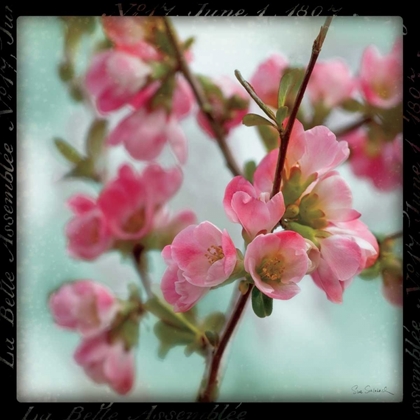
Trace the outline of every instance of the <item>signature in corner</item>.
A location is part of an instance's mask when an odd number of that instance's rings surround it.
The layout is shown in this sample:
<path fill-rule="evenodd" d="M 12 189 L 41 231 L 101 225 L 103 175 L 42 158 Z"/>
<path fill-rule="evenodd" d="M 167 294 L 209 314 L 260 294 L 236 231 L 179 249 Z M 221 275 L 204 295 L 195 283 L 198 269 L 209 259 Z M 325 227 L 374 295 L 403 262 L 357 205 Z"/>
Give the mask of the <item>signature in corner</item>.
<path fill-rule="evenodd" d="M 387 390 L 387 387 L 379 388 L 372 387 L 369 385 L 368 385 L 361 389 L 360 390 L 358 385 L 354 385 L 351 389 L 354 395 L 356 394 L 360 394 L 379 393 L 387 393 L 393 395 L 395 395 L 393 393 Z"/>

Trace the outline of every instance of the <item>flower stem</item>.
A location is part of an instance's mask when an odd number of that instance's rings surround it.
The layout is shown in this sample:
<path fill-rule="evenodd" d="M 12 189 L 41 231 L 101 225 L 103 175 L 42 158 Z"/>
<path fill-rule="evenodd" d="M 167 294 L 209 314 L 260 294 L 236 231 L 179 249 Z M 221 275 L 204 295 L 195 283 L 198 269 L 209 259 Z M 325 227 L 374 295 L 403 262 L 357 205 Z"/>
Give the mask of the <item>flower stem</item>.
<path fill-rule="evenodd" d="M 306 69 L 305 75 L 299 90 L 288 120 L 288 122 L 281 140 L 276 168 L 275 175 L 271 197 L 272 197 L 280 191 L 281 180 L 281 176 L 284 166 L 289 141 L 292 129 L 308 83 L 314 67 L 320 52 L 332 19 L 332 17 L 327 17 L 326 20 L 312 46 L 312 52 L 309 63 Z"/>
<path fill-rule="evenodd" d="M 219 382 L 220 382 L 219 371 L 222 358 L 228 344 L 245 308 L 252 291 L 253 285 L 250 285 L 245 294 L 240 294 L 235 306 L 221 336 L 219 344 L 209 355 L 207 361 L 207 368 L 203 378 L 201 388 L 196 402 L 213 402 L 217 397 Z M 237 293 L 236 287 L 234 292 Z"/>
<path fill-rule="evenodd" d="M 151 287 L 151 281 L 147 270 L 145 257 L 143 253 L 144 247 L 140 244 L 138 244 L 133 247 L 132 253 L 134 261 L 135 267 L 139 275 L 142 284 L 145 290 L 148 300 L 154 297 Z"/>
<path fill-rule="evenodd" d="M 183 75 L 191 87 L 198 104 L 202 112 L 206 117 L 212 129 L 216 136 L 216 140 L 221 151 L 225 159 L 226 165 L 234 176 L 242 175 L 241 171 L 233 157 L 231 152 L 227 145 L 222 128 L 215 118 L 211 110 L 211 107 L 207 100 L 201 87 L 196 78 L 191 72 L 181 49 L 177 34 L 169 17 L 165 16 L 164 21 L 167 32 L 175 50 L 180 70 Z"/>
<path fill-rule="evenodd" d="M 349 125 L 337 130 L 334 130 L 337 138 L 349 133 L 358 128 L 372 121 L 372 117 L 365 117 Z"/>

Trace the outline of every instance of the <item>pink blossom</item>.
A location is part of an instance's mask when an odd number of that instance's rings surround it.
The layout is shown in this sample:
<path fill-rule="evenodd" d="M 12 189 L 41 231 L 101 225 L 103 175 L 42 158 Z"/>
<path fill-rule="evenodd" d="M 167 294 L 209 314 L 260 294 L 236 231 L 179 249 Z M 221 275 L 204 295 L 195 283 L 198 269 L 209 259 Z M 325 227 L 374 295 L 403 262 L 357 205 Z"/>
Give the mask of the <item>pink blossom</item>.
<path fill-rule="evenodd" d="M 113 50 L 109 50 L 96 54 L 93 58 L 92 62 L 86 76 L 86 88 L 91 95 L 96 98 L 96 105 L 99 112 L 106 113 L 117 109 L 132 100 L 139 91 L 144 88 L 151 72 L 150 66 L 140 57 L 123 51 Z"/>
<path fill-rule="evenodd" d="M 322 289 L 326 294 L 328 299 L 335 303 L 341 303 L 343 293 L 355 276 L 365 269 L 374 264 L 379 254 L 379 247 L 376 239 L 368 229 L 360 220 L 356 219 L 346 222 L 340 222 L 330 226 L 324 230 L 332 235 L 325 238 L 319 238 L 321 256 L 318 267 L 311 275 L 316 285 Z"/>
<path fill-rule="evenodd" d="M 236 249 L 231 239 L 226 230 L 222 231 L 210 222 L 206 221 L 196 225 L 189 226 L 183 230 L 175 237 L 171 246 L 172 258 L 175 264 L 183 271 L 183 275 L 187 281 L 193 285 L 203 287 L 211 287 L 219 285 L 229 278 L 235 267 L 237 259 Z"/>
<path fill-rule="evenodd" d="M 174 115 L 167 115 L 166 111 L 162 108 L 151 111 L 149 111 L 144 108 L 140 108 L 121 121 L 117 126 L 110 134 L 107 140 L 107 145 L 115 145 L 123 143 L 127 151 L 134 159 L 143 160 L 152 160 L 158 157 L 167 143 L 170 144 L 176 156 L 180 163 L 185 164 L 187 157 L 187 142 L 185 136 Z"/>
<path fill-rule="evenodd" d="M 77 194 L 68 200 L 68 204 L 75 215 L 68 223 L 66 227 L 67 244 L 67 248 L 69 252 L 74 258 L 78 258 L 86 260 L 93 260 L 109 249 L 112 245 L 113 239 L 105 218 L 103 214 L 98 207 L 94 199 L 90 197 L 81 194 Z"/>
<path fill-rule="evenodd" d="M 283 56 L 279 54 L 272 54 L 270 57 L 260 64 L 250 80 L 250 82 L 255 91 L 262 101 L 273 108 L 277 108 L 278 92 L 280 81 L 289 64 Z"/>
<path fill-rule="evenodd" d="M 163 276 L 161 284 L 161 290 L 166 301 L 173 306 L 175 312 L 185 312 L 192 308 L 210 289 L 210 287 L 202 287 L 191 284 L 185 277 L 183 272 L 173 260 L 172 255 L 171 245 L 167 245 L 162 251 L 162 255 L 168 267 Z"/>
<path fill-rule="evenodd" d="M 352 170 L 355 175 L 364 178 L 370 179 L 374 186 L 381 191 L 390 191 L 402 185 L 402 163 L 403 157 L 402 134 L 398 134 L 392 142 L 384 141 L 380 143 L 374 143 L 370 141 L 366 132 L 362 130 L 357 130 L 343 137 L 349 144 L 351 149 L 350 164 Z"/>
<path fill-rule="evenodd" d="M 49 300 L 49 306 L 55 321 L 59 326 L 73 330 L 76 330 L 84 336 L 90 336 L 102 331 L 108 327 L 114 318 L 119 308 L 118 301 L 110 290 L 99 283 L 89 280 L 80 280 L 64 284 L 56 291 L 51 294 Z"/>
<path fill-rule="evenodd" d="M 177 192 L 182 182 L 182 172 L 177 168 L 165 170 L 156 164 L 150 164 L 140 175 L 135 173 L 131 166 L 125 164 L 119 170 L 117 178 L 107 184 L 102 191 L 98 199 L 98 204 L 103 213 L 114 236 L 119 239 L 129 240 L 142 238 L 151 230 L 154 213 Z"/>
<path fill-rule="evenodd" d="M 133 387 L 135 375 L 135 362 L 133 349 L 127 350 L 121 340 L 110 341 L 107 331 L 96 336 L 85 338 L 75 351 L 74 358 L 77 364 L 83 367 L 84 371 L 93 381 L 99 384 L 107 383 L 115 392 L 123 395 L 128 393 Z"/>
<path fill-rule="evenodd" d="M 231 221 L 241 224 L 251 240 L 260 232 L 264 231 L 264 233 L 271 231 L 277 225 L 284 213 L 285 207 L 282 193 L 280 192 L 271 198 L 269 193 L 264 193 L 258 194 L 251 183 L 241 176 L 237 176 L 227 185 L 223 202 L 224 207 L 227 215 Z"/>
<path fill-rule="evenodd" d="M 300 122 L 295 121 L 292 131 L 288 148 L 285 165 L 286 173 L 286 177 L 290 176 L 291 169 L 295 167 L 300 170 L 302 184 L 312 175 L 319 177 L 336 167 L 348 157 L 350 152 L 346 141 L 337 141 L 335 136 L 326 126 L 317 126 L 309 130 L 303 131 L 303 127 Z M 271 192 L 274 179 L 278 154 L 278 150 L 273 150 L 260 162 L 254 174 L 254 181 L 257 191 Z"/>
<path fill-rule="evenodd" d="M 297 284 L 308 271 L 311 267 L 312 263 L 307 254 L 308 245 L 302 236 L 295 232 L 291 231 L 279 231 L 281 232 L 271 233 L 264 235 L 258 235 L 247 247 L 244 260 L 244 264 L 245 270 L 251 274 L 257 288 L 263 293 L 272 298 L 286 300 L 295 296 L 301 290 Z"/>
<path fill-rule="evenodd" d="M 311 213 L 315 214 L 320 211 L 324 219 L 329 222 L 340 222 L 353 220 L 360 217 L 360 213 L 352 208 L 352 192 L 347 184 L 337 171 L 330 171 L 324 175 L 314 184 L 309 194 L 304 196 L 301 201 L 300 208 L 300 216 L 305 216 L 310 220 Z M 308 201 L 312 202 L 306 206 L 304 203 Z M 305 209 L 305 215 L 302 214 Z"/>
<path fill-rule="evenodd" d="M 211 94 L 209 100 L 213 114 L 216 120 L 221 123 L 221 124 L 226 136 L 235 127 L 241 124 L 243 117 L 248 113 L 249 98 L 244 88 L 239 83 L 234 81 L 227 77 L 221 77 L 214 83 L 221 89 L 224 99 L 223 100 L 215 94 Z M 206 116 L 200 111 L 197 115 L 197 121 L 201 128 L 212 138 L 216 137 Z M 235 96 L 239 98 L 238 99 L 244 102 L 245 106 L 239 108 L 234 106 L 227 106 L 226 101 L 227 101 Z"/>
<path fill-rule="evenodd" d="M 362 59 L 360 73 L 360 88 L 367 102 L 372 105 L 381 108 L 390 108 L 398 104 L 402 99 L 402 80 L 403 76 L 402 69 L 402 41 L 398 39 L 390 53 L 386 55 L 381 55 L 376 46 L 372 45 L 366 48 L 363 54 Z"/>
<path fill-rule="evenodd" d="M 177 75 L 176 81 L 176 85 L 173 96 L 172 101 L 172 110 L 178 120 L 183 119 L 191 113 L 194 108 L 195 102 L 195 98 L 192 90 L 189 84 L 183 76 Z"/>
<path fill-rule="evenodd" d="M 326 107 L 331 108 L 338 105 L 347 99 L 349 99 L 353 91 L 356 86 L 356 82 L 351 75 L 348 67 L 346 63 L 340 59 L 333 60 L 322 62 L 317 62 L 314 68 L 307 87 L 310 99 L 312 103 L 322 102 Z"/>

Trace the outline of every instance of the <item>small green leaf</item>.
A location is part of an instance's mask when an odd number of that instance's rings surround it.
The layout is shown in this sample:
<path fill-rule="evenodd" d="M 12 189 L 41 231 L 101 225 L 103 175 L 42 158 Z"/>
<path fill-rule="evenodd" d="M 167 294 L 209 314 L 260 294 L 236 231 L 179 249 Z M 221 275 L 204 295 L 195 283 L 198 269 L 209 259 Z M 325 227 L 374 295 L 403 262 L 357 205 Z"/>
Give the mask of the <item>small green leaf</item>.
<path fill-rule="evenodd" d="M 63 61 L 59 66 L 58 71 L 60 79 L 64 82 L 67 82 L 73 79 L 75 73 L 73 64 L 69 61 Z"/>
<path fill-rule="evenodd" d="M 205 331 L 210 330 L 214 332 L 220 332 L 224 325 L 225 321 L 225 315 L 221 312 L 215 312 L 210 314 L 204 319 L 204 320 L 201 326 L 201 330 Z"/>
<path fill-rule="evenodd" d="M 189 331 L 182 330 L 173 327 L 159 320 L 154 327 L 154 331 L 157 337 L 160 341 L 160 347 L 159 345 L 158 356 L 163 359 L 166 356 L 170 349 L 176 346 L 190 344 L 195 342 L 196 336 L 195 334 Z"/>
<path fill-rule="evenodd" d="M 195 41 L 195 39 L 194 37 L 190 37 L 186 39 L 183 44 L 183 50 L 185 51 L 189 49 Z"/>
<path fill-rule="evenodd" d="M 291 72 L 286 72 L 281 79 L 278 92 L 278 108 L 280 108 L 284 106 L 286 99 L 287 94 L 289 90 L 293 83 L 293 73 Z"/>
<path fill-rule="evenodd" d="M 88 156 L 94 159 L 98 157 L 101 153 L 103 149 L 104 140 L 106 135 L 107 129 L 107 121 L 105 120 L 95 119 L 90 128 L 87 138 L 87 152 Z"/>
<path fill-rule="evenodd" d="M 175 56 L 175 51 L 171 41 L 168 36 L 165 30 L 157 30 L 156 33 L 155 41 L 157 46 L 160 50 L 168 55 L 173 56 Z"/>
<path fill-rule="evenodd" d="M 374 265 L 362 271 L 358 276 L 364 280 L 370 280 L 375 279 L 380 275 L 381 271 L 381 264 L 378 260 Z"/>
<path fill-rule="evenodd" d="M 242 123 L 247 126 L 251 126 L 268 125 L 274 127 L 274 125 L 268 120 L 261 116 L 260 115 L 251 113 L 252 114 L 248 114 L 243 117 Z"/>
<path fill-rule="evenodd" d="M 169 72 L 173 70 L 172 67 L 162 62 L 150 62 L 149 64 L 151 67 L 152 71 L 151 75 L 153 80 L 156 80 L 164 78 Z"/>
<path fill-rule="evenodd" d="M 176 77 L 172 76 L 167 79 L 162 84 L 157 91 L 154 96 L 151 104 L 154 109 L 161 107 L 164 107 L 169 113 L 172 106 L 172 98 L 175 87 L 175 78 Z"/>
<path fill-rule="evenodd" d="M 273 127 L 270 127 L 262 125 L 257 125 L 257 129 L 266 149 L 267 153 L 273 150 L 278 148 L 280 142 L 279 138 L 279 134 L 277 130 Z"/>
<path fill-rule="evenodd" d="M 83 159 L 83 156 L 72 146 L 67 142 L 64 140 L 60 138 L 56 138 L 55 137 L 54 142 L 59 152 L 70 162 L 76 164 L 80 163 Z"/>
<path fill-rule="evenodd" d="M 212 346 L 217 346 L 219 342 L 219 335 L 213 331 L 207 330 L 206 332 L 205 330 L 205 335 Z"/>
<path fill-rule="evenodd" d="M 98 175 L 95 173 L 93 160 L 89 158 L 83 158 L 83 160 L 78 163 L 70 172 L 65 175 L 66 178 L 86 178 L 98 182 L 100 181 Z"/>
<path fill-rule="evenodd" d="M 348 99 L 342 103 L 341 106 L 344 110 L 351 112 L 363 112 L 365 108 L 365 106 L 361 103 L 354 99 Z"/>
<path fill-rule="evenodd" d="M 264 294 L 255 286 L 252 291 L 252 307 L 256 315 L 261 318 L 271 315 L 272 311 L 273 299 L 269 297 Z"/>
<path fill-rule="evenodd" d="M 277 110 L 276 115 L 276 121 L 279 127 L 281 127 L 283 122 L 286 117 L 288 113 L 288 107 L 286 106 L 282 106 Z"/>
<path fill-rule="evenodd" d="M 129 348 L 135 347 L 138 343 L 139 337 L 139 323 L 135 321 L 129 319 L 122 324 L 120 333 L 126 344 L 126 347 Z"/>
<path fill-rule="evenodd" d="M 253 160 L 246 162 L 244 168 L 244 173 L 245 177 L 248 181 L 252 183 L 253 181 L 253 176 L 257 166 L 255 161 Z"/>

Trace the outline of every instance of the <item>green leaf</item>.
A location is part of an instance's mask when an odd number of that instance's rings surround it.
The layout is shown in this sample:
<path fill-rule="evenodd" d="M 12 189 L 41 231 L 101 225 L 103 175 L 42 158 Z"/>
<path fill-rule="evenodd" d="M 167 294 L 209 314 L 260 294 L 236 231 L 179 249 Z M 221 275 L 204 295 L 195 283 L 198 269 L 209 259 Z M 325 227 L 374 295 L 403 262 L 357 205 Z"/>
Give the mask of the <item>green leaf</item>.
<path fill-rule="evenodd" d="M 156 33 L 155 41 L 157 46 L 160 50 L 168 55 L 173 56 L 175 56 L 175 51 L 173 47 L 172 43 L 167 34 L 165 30 L 157 30 Z"/>
<path fill-rule="evenodd" d="M 274 125 L 268 120 L 261 116 L 257 114 L 250 113 L 250 114 L 245 115 L 243 118 L 242 123 L 247 126 L 251 126 L 268 125 L 274 127 Z"/>
<path fill-rule="evenodd" d="M 252 183 L 253 181 L 253 176 L 257 166 L 255 161 L 254 160 L 250 160 L 245 163 L 244 169 L 244 173 L 245 177 L 248 181 Z"/>
<path fill-rule="evenodd" d="M 155 94 L 152 100 L 152 108 L 156 108 L 163 107 L 169 112 L 170 112 L 172 105 L 172 100 L 173 92 L 175 88 L 175 77 L 171 76 L 161 85 Z"/>
<path fill-rule="evenodd" d="M 380 275 L 381 271 L 381 264 L 378 260 L 374 265 L 362 271 L 358 276 L 364 280 L 370 280 L 375 279 Z"/>
<path fill-rule="evenodd" d="M 66 178 L 86 178 L 98 182 L 100 181 L 98 175 L 95 173 L 93 160 L 89 158 L 83 158 L 83 160 L 78 163 L 70 172 L 65 175 Z"/>
<path fill-rule="evenodd" d="M 94 159 L 98 157 L 101 153 L 103 149 L 104 140 L 106 135 L 107 129 L 107 121 L 105 120 L 95 119 L 90 128 L 87 138 L 87 152 L 88 156 Z"/>
<path fill-rule="evenodd" d="M 60 64 L 58 70 L 59 75 L 60 79 L 64 82 L 67 82 L 74 78 L 75 73 L 73 64 L 69 61 L 65 61 L 61 63 Z"/>
<path fill-rule="evenodd" d="M 286 106 L 282 106 L 277 110 L 276 115 L 276 121 L 279 127 L 281 127 L 283 122 L 286 117 L 288 113 L 288 107 Z"/>
<path fill-rule="evenodd" d="M 191 330 L 186 324 L 185 320 L 189 322 L 188 318 L 185 314 L 175 314 L 172 309 L 173 308 L 156 297 L 155 297 L 148 300 L 145 304 L 145 308 L 163 321 L 167 324 L 182 330 L 191 331 Z"/>
<path fill-rule="evenodd" d="M 278 108 L 280 108 L 284 106 L 286 99 L 287 94 L 289 90 L 293 83 L 293 72 L 286 72 L 281 79 L 278 92 Z"/>
<path fill-rule="evenodd" d="M 150 62 L 149 65 L 151 66 L 152 70 L 152 79 L 155 80 L 161 79 L 165 77 L 169 72 L 173 70 L 172 67 L 165 63 L 161 62 Z"/>
<path fill-rule="evenodd" d="M 260 124 L 257 128 L 257 129 L 267 152 L 269 152 L 273 150 L 278 148 L 280 142 L 279 138 L 279 134 L 277 130 L 273 127 L 264 126 Z"/>
<path fill-rule="evenodd" d="M 137 346 L 139 338 L 139 323 L 135 321 L 129 319 L 122 324 L 120 333 L 122 337 L 123 338 L 127 348 L 131 348 Z"/>
<path fill-rule="evenodd" d="M 223 102 L 225 98 L 221 90 L 209 77 L 202 75 L 197 74 L 196 77 L 200 84 L 207 98 L 210 97 L 214 97 L 218 99 Z"/>
<path fill-rule="evenodd" d="M 255 286 L 252 291 L 252 307 L 256 315 L 261 318 L 271 315 L 272 311 L 273 299 L 269 297 L 264 294 Z"/>
<path fill-rule="evenodd" d="M 344 110 L 351 112 L 363 112 L 365 108 L 365 106 L 361 103 L 354 99 L 348 99 L 342 103 L 341 106 Z"/>
<path fill-rule="evenodd" d="M 201 326 L 201 331 L 206 331 L 210 330 L 214 332 L 220 332 L 223 327 L 225 323 L 225 315 L 221 312 L 215 312 L 210 314 L 204 319 L 204 320 Z"/>
<path fill-rule="evenodd" d="M 171 348 L 180 345 L 185 345 L 194 343 L 196 339 L 196 335 L 189 331 L 181 330 L 172 326 L 168 325 L 162 321 L 158 321 L 154 327 L 154 332 L 160 341 L 158 356 L 163 359 L 167 354 Z"/>
<path fill-rule="evenodd" d="M 195 38 L 191 36 L 191 37 L 188 38 L 184 41 L 183 46 L 183 50 L 185 51 L 189 49 L 195 41 Z"/>
<path fill-rule="evenodd" d="M 217 346 L 219 342 L 219 335 L 213 331 L 207 330 L 206 332 L 205 330 L 205 335 L 212 346 Z"/>
<path fill-rule="evenodd" d="M 67 142 L 64 140 L 60 138 L 56 138 L 55 137 L 54 142 L 59 152 L 70 162 L 76 164 L 80 163 L 84 158 L 83 157 L 76 149 Z"/>

